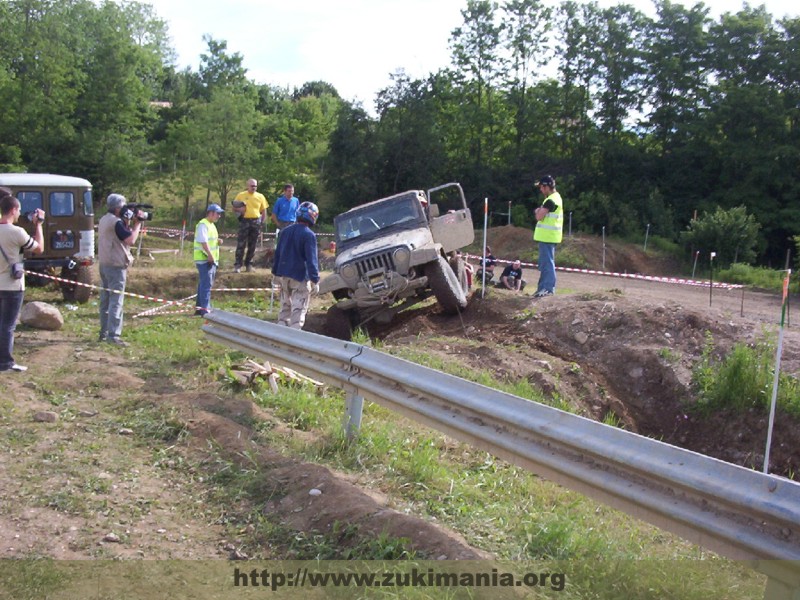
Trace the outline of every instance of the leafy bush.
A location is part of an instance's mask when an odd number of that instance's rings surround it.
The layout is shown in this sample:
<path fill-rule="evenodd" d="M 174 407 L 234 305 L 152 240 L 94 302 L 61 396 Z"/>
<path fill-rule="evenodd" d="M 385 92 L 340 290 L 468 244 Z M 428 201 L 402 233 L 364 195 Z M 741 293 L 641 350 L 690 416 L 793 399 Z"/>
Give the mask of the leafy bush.
<path fill-rule="evenodd" d="M 717 280 L 733 283 L 748 285 L 760 288 L 774 290 L 781 290 L 786 272 L 765 268 L 767 267 L 755 267 L 740 263 L 734 263 L 727 269 L 719 271 L 715 277 Z"/>
<path fill-rule="evenodd" d="M 755 248 L 758 241 L 758 233 L 760 226 L 753 215 L 749 215 L 744 205 L 726 210 L 719 207 L 714 213 L 707 214 L 691 221 L 686 231 L 682 232 L 682 239 L 685 246 L 704 253 L 716 252 L 716 259 L 719 265 L 726 267 L 736 262 L 752 262 L 756 256 Z"/>

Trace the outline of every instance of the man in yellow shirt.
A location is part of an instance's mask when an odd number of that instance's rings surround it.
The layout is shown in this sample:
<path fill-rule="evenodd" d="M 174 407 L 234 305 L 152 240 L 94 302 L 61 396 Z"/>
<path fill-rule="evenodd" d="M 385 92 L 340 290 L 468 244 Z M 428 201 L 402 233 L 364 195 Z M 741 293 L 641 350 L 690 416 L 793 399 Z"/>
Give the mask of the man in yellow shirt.
<path fill-rule="evenodd" d="M 237 246 L 235 254 L 234 272 L 239 273 L 244 265 L 247 272 L 253 271 L 252 262 L 261 229 L 261 225 L 266 222 L 268 204 L 265 197 L 257 191 L 257 181 L 250 178 L 247 182 L 247 190 L 239 193 L 234 200 L 234 210 L 239 213 L 239 224 Z"/>

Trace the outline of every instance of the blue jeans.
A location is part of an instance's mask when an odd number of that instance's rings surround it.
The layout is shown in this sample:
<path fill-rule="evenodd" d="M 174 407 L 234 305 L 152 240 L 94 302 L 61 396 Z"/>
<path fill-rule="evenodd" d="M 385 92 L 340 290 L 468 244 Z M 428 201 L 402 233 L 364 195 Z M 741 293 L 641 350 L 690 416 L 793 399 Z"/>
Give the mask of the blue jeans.
<path fill-rule="evenodd" d="M 198 270 L 198 284 L 197 291 L 196 308 L 202 310 L 211 310 L 210 300 L 211 294 L 211 289 L 213 285 L 218 265 L 209 263 L 206 261 L 198 261 L 195 263 Z"/>
<path fill-rule="evenodd" d="M 0 371 L 10 370 L 15 363 L 12 355 L 14 340 L 14 333 L 18 316 L 23 302 L 24 291 L 6 291 L 0 290 Z"/>
<path fill-rule="evenodd" d="M 100 305 L 99 309 L 100 323 L 100 339 L 117 338 L 121 336 L 123 324 L 123 305 L 127 274 L 127 268 L 113 267 L 100 265 L 100 274 L 103 288 L 100 293 Z"/>
<path fill-rule="evenodd" d="M 555 260 L 554 260 L 556 244 L 554 243 L 539 242 L 539 249 L 538 266 L 540 273 L 537 292 L 548 291 L 555 294 L 556 279 Z"/>

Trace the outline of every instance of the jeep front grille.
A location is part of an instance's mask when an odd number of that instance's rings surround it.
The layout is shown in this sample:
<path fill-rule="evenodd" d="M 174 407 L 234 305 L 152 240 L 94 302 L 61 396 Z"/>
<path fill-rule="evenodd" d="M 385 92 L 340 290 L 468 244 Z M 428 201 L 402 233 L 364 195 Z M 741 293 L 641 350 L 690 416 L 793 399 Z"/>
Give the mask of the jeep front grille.
<path fill-rule="evenodd" d="M 355 262 L 356 267 L 358 271 L 358 276 L 361 277 L 368 273 L 376 270 L 387 271 L 396 271 L 391 251 L 374 255 Z"/>

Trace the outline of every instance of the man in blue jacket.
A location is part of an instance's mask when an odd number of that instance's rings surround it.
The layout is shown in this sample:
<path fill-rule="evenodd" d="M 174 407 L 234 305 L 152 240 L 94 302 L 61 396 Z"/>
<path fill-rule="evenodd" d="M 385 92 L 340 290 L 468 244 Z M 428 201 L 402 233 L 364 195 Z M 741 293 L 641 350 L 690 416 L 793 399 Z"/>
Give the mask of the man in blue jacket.
<path fill-rule="evenodd" d="M 279 284 L 281 305 L 277 323 L 296 329 L 302 329 L 310 301 L 311 292 L 318 293 L 320 280 L 318 261 L 316 236 L 311 228 L 316 224 L 319 213 L 318 207 L 312 202 L 302 202 L 296 212 L 296 223 L 285 228 L 279 236 L 274 256 L 272 272 Z"/>

